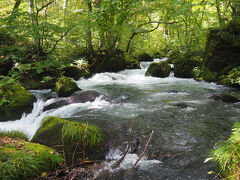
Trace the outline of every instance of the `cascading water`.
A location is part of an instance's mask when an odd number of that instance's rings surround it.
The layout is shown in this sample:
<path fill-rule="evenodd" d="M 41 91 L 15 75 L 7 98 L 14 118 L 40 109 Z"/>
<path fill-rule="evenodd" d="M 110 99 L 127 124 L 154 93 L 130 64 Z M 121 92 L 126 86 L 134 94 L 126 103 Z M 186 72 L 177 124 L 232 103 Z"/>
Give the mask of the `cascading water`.
<path fill-rule="evenodd" d="M 211 164 L 204 164 L 205 157 L 208 157 L 208 152 L 214 145 L 219 140 L 228 138 L 232 126 L 234 122 L 239 121 L 240 110 L 240 104 L 227 104 L 220 101 L 215 101 L 210 98 L 213 94 L 219 94 L 231 91 L 234 95 L 239 95 L 235 90 L 214 83 L 198 82 L 192 79 L 188 79 L 176 78 L 172 75 L 166 78 L 147 77 L 144 75 L 150 62 L 141 62 L 142 69 L 130 70 L 126 70 L 116 73 L 99 73 L 88 79 L 80 79 L 77 83 L 80 88 L 84 90 L 96 90 L 103 95 L 92 102 L 73 104 L 53 110 L 42 112 L 43 107 L 47 104 L 56 100 L 56 97 L 46 101 L 41 95 L 47 92 L 34 91 L 33 93 L 38 94 L 40 99 L 35 103 L 32 113 L 25 115 L 19 120 L 0 123 L 0 129 L 7 130 L 20 130 L 26 132 L 31 138 L 41 123 L 42 118 L 50 115 L 73 119 L 77 121 L 86 122 L 97 125 L 106 131 L 109 135 L 109 152 L 106 157 L 106 161 L 103 162 L 100 170 L 96 170 L 95 177 L 102 179 L 189 179 L 215 179 L 206 173 L 213 168 Z M 140 142 L 135 153 L 127 155 L 125 159 L 117 169 L 112 168 L 112 165 L 122 154 L 127 145 L 129 139 L 128 135 L 129 129 Z M 133 171 L 124 171 L 133 165 L 138 157 L 136 156 L 142 152 L 151 130 L 155 130 L 148 151 Z M 103 171 L 109 173 L 100 176 Z"/>

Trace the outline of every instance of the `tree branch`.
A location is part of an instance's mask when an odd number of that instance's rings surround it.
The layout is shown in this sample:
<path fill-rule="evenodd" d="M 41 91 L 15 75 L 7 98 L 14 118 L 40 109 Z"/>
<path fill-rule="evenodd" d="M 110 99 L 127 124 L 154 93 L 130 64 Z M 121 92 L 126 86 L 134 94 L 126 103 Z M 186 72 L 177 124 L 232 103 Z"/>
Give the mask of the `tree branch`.
<path fill-rule="evenodd" d="M 70 30 L 74 28 L 76 26 L 73 26 L 71 27 L 58 39 L 55 43 L 52 49 L 48 52 L 46 53 L 48 54 L 52 53 L 55 49 L 58 43 L 70 32 Z"/>
<path fill-rule="evenodd" d="M 47 4 L 42 6 L 42 7 L 38 9 L 39 8 L 35 8 L 37 9 L 37 15 L 38 15 L 40 11 L 41 11 L 45 8 L 52 4 L 55 0 L 51 0 L 51 1 L 47 3 Z"/>
<path fill-rule="evenodd" d="M 132 169 L 134 169 L 137 164 L 141 159 L 145 153 L 150 143 L 152 136 L 154 132 L 154 131 L 153 129 L 149 136 L 149 138 L 145 146 L 144 151 L 140 154 L 138 159 L 135 163 L 131 168 Z"/>

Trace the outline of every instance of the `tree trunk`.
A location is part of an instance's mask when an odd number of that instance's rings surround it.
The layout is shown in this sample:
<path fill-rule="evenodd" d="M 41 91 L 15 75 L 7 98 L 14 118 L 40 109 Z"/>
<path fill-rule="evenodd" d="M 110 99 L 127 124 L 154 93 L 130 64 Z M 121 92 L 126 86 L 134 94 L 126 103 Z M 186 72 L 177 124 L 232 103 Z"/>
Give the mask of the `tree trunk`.
<path fill-rule="evenodd" d="M 14 11 L 18 9 L 20 5 L 22 0 L 16 0 L 16 2 L 14 6 L 12 14 L 13 12 L 14 14 Z"/>
<path fill-rule="evenodd" d="M 103 33 L 100 29 L 99 34 L 100 40 L 99 45 L 99 49 L 101 49 L 103 47 L 104 43 L 104 31 Z M 97 9 L 101 7 L 102 0 L 95 0 L 96 7 Z"/>
<path fill-rule="evenodd" d="M 92 38 L 91 22 L 91 20 L 90 16 L 92 12 L 92 2 L 91 0 L 87 0 L 88 9 L 88 13 L 89 25 L 87 26 L 86 37 L 87 46 L 87 50 L 89 54 L 92 54 L 93 51 Z"/>
<path fill-rule="evenodd" d="M 34 0 L 29 0 L 29 12 L 31 16 L 31 22 L 33 25 L 34 21 Z"/>
<path fill-rule="evenodd" d="M 219 21 L 219 25 L 221 29 L 223 26 L 223 21 L 221 15 L 220 7 L 219 2 L 219 0 L 216 0 L 216 4 L 217 12 Z"/>

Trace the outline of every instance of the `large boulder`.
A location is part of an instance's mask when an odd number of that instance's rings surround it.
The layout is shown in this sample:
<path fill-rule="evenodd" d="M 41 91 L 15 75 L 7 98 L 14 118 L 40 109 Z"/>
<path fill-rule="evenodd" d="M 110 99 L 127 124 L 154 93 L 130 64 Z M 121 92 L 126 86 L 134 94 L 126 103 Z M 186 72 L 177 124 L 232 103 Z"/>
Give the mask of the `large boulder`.
<path fill-rule="evenodd" d="M 60 107 L 75 103 L 84 103 L 90 101 L 88 102 L 93 102 L 96 98 L 100 96 L 101 95 L 97 92 L 92 90 L 89 91 L 81 92 L 82 91 L 76 92 L 71 96 L 66 98 L 63 98 L 48 105 L 44 107 L 43 111 L 49 110 L 52 109 L 60 108 Z"/>
<path fill-rule="evenodd" d="M 57 153 L 54 149 L 47 146 L 29 142 L 24 138 L 22 140 L 22 134 L 19 138 L 18 135 L 21 133 L 13 132 L 9 132 L 5 133 L 0 131 L 0 172 L 1 176 L 0 179 L 6 180 L 27 179 L 32 179 L 36 177 L 41 176 L 43 172 L 49 172 L 55 170 L 63 161 L 61 154 Z"/>
<path fill-rule="evenodd" d="M 194 53 L 195 52 L 188 52 L 184 54 L 183 54 L 173 61 L 174 67 L 174 75 L 175 77 L 184 78 L 192 78 L 193 76 L 193 75 L 192 71 L 195 67 L 200 66 L 202 58 Z"/>
<path fill-rule="evenodd" d="M 79 90 L 81 90 L 77 85 L 71 78 L 65 77 L 61 77 L 56 83 L 56 87 L 55 89 L 59 96 L 60 97 L 66 97 L 71 95 L 75 92 Z"/>
<path fill-rule="evenodd" d="M 52 147 L 56 147 L 56 150 L 60 152 L 64 151 L 67 162 L 69 164 L 78 160 L 78 158 L 89 158 L 93 159 L 100 154 L 97 154 L 102 151 L 103 147 L 104 138 L 104 134 L 101 129 L 95 126 L 91 125 L 87 123 L 82 123 L 70 121 L 56 117 L 51 116 L 44 119 L 40 127 L 32 139 L 32 142 L 43 144 Z M 58 146 L 62 144 L 64 146 Z"/>
<path fill-rule="evenodd" d="M 129 56 L 130 55 L 125 55 L 126 61 L 126 69 L 140 69 L 140 67 L 141 69 L 140 64 L 138 60 L 134 58 Z"/>
<path fill-rule="evenodd" d="M 19 119 L 22 115 L 24 112 L 28 113 L 32 110 L 33 106 L 33 102 L 37 99 L 23 87 L 12 79 L 8 77 L 5 77 L 0 80 L 0 112 L 1 116 L 0 117 L 0 121 L 5 121 Z"/>
<path fill-rule="evenodd" d="M 147 76 L 160 77 L 165 78 L 163 77 L 168 77 L 170 73 L 171 69 L 170 65 L 166 62 L 161 62 L 155 63 L 156 62 L 152 63 L 151 63 L 145 75 Z"/>
<path fill-rule="evenodd" d="M 71 65 L 66 67 L 65 67 L 62 69 L 63 73 L 64 76 L 74 78 L 72 79 L 77 80 L 81 78 L 82 77 L 88 77 L 90 74 L 90 72 L 88 68 L 86 67 Z"/>
<path fill-rule="evenodd" d="M 211 71 L 215 72 L 219 72 L 226 67 L 231 66 L 233 67 L 240 66 L 240 50 L 239 52 L 240 44 L 240 23 L 237 21 L 233 21 L 223 28 L 219 29 L 212 29 L 208 35 L 207 39 L 206 50 L 208 52 L 208 56 L 206 59 L 206 65 Z"/>
<path fill-rule="evenodd" d="M 144 53 L 140 55 L 139 54 L 138 59 L 140 62 L 145 61 L 149 62 L 153 61 L 153 59 L 149 54 L 145 53 Z"/>

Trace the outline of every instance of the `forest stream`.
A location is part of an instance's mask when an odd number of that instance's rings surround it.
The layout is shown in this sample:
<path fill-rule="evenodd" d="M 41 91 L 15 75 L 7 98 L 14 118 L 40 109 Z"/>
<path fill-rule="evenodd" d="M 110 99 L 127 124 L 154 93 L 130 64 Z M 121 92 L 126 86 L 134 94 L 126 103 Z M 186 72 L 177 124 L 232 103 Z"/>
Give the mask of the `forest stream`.
<path fill-rule="evenodd" d="M 168 78 L 158 78 L 144 76 L 147 68 L 151 62 L 141 62 L 141 69 L 121 71 L 117 73 L 98 73 L 88 79 L 81 79 L 77 81 L 78 86 L 83 90 L 96 90 L 102 95 L 93 102 L 73 104 L 56 109 L 43 112 L 43 107 L 58 99 L 50 90 L 34 90 L 30 91 L 39 99 L 34 103 L 34 107 L 31 114 L 24 114 L 20 120 L 4 122 L 0 122 L 0 130 L 19 130 L 24 132 L 31 138 L 39 127 L 43 117 L 50 116 L 56 116 L 90 123 L 98 126 L 105 130 L 109 135 L 108 152 L 104 161 L 92 177 L 103 179 L 134 179 L 138 180 L 155 179 L 192 179 L 214 179 L 214 176 L 208 175 L 208 172 L 214 170 L 213 164 L 203 162 L 208 157 L 209 150 L 213 148 L 214 144 L 220 140 L 224 140 L 229 137 L 233 123 L 239 121 L 240 109 L 240 103 L 230 104 L 214 100 L 211 97 L 216 94 L 228 93 L 237 94 L 237 90 L 223 86 L 214 83 L 200 82 L 190 79 L 175 78 L 172 73 Z M 136 147 L 136 151 L 131 154 L 129 153 L 117 169 L 112 169 L 112 164 L 121 157 L 128 143 L 129 138 L 129 134 L 133 134 Z M 144 158 L 140 161 L 134 169 L 130 171 L 123 171 L 132 167 L 142 152 L 152 130 L 154 131 L 150 144 Z M 47 96 L 56 97 L 47 100 Z M 155 61 L 162 61 L 156 58 Z"/>

